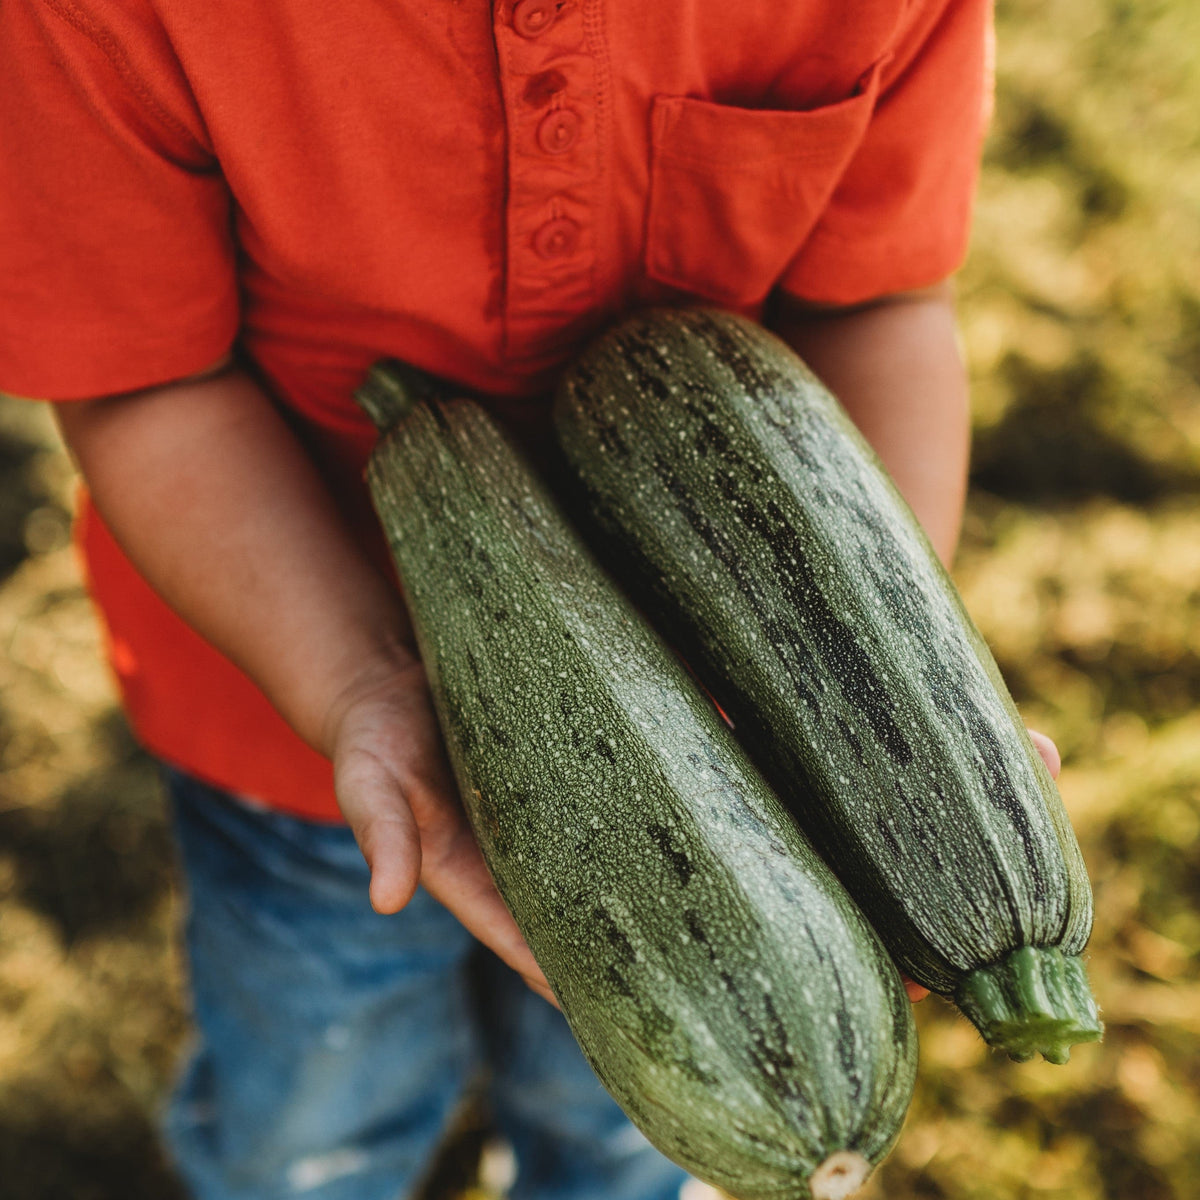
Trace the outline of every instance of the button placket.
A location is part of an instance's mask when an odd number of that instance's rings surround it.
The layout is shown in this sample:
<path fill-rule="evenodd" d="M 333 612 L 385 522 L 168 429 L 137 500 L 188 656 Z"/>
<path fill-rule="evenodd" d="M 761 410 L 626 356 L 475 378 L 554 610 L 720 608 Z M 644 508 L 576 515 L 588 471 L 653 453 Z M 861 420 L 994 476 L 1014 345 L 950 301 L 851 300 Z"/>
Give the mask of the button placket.
<path fill-rule="evenodd" d="M 514 5 L 502 0 L 496 7 L 493 25 L 506 118 L 508 172 L 505 319 L 504 347 L 507 355 L 518 358 L 540 355 L 553 337 L 553 328 L 588 310 L 592 297 L 595 261 L 594 194 L 597 171 L 596 116 L 593 100 L 596 67 L 588 48 L 582 7 L 593 0 L 518 0 Z"/>
<path fill-rule="evenodd" d="M 540 148 L 546 153 L 556 155 L 565 153 L 571 149 L 579 139 L 582 121 L 577 111 L 570 108 L 553 109 L 540 122 L 537 132 L 537 141 Z"/>
<path fill-rule="evenodd" d="M 533 245 L 537 254 L 544 259 L 554 259 L 570 257 L 577 250 L 580 236 L 580 225 L 575 221 L 566 217 L 558 217 L 550 220 L 538 228 L 533 237 Z"/>
<path fill-rule="evenodd" d="M 513 29 L 521 36 L 528 39 L 539 37 L 553 25 L 558 15 L 559 5 L 555 0 L 518 0 L 513 6 L 511 21 Z"/>

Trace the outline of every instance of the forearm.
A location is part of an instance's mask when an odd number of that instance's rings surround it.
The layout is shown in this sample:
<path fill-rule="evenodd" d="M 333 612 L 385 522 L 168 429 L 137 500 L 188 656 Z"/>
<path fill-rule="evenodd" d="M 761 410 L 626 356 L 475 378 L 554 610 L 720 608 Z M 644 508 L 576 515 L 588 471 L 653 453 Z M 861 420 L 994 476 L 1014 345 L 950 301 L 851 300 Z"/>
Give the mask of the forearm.
<path fill-rule="evenodd" d="M 419 881 L 478 937 L 550 999 L 548 986 L 497 892 L 456 799 L 399 593 L 357 548 L 318 472 L 267 397 L 245 373 L 228 369 L 218 374 L 136 394 L 59 406 L 59 423 L 105 521 L 143 575 L 184 619 L 248 673 L 297 732 L 332 761 L 339 804 L 371 869 L 370 900 L 380 912 L 395 912 L 410 899 Z"/>
<path fill-rule="evenodd" d="M 243 371 L 229 369 L 212 376 L 131 395 L 58 406 L 59 422 L 101 515 L 138 569 L 175 610 L 254 679 L 296 731 L 318 750 L 330 754 L 326 719 L 339 694 L 360 677 L 366 664 L 392 660 L 407 637 L 407 623 L 399 597 L 353 544 L 315 468 L 260 388 Z"/>
<path fill-rule="evenodd" d="M 774 322 L 775 328 L 834 392 L 875 449 L 929 535 L 943 561 L 950 562 L 959 533 L 965 496 L 970 434 L 967 377 L 958 346 L 951 289 L 946 285 L 917 292 L 907 293 L 851 310 L 817 310 L 789 304 Z"/>

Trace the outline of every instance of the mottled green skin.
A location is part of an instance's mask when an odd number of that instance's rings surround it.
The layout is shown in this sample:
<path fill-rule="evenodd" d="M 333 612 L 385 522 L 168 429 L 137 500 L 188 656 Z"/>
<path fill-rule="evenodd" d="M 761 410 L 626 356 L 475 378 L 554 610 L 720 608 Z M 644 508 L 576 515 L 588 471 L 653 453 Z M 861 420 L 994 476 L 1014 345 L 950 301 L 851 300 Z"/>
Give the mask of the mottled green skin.
<path fill-rule="evenodd" d="M 746 1200 L 808 1198 L 807 1176 L 831 1153 L 846 1147 L 877 1163 L 897 1136 L 914 1085 L 915 1031 L 900 981 L 881 944 L 677 663 L 602 574 L 531 474 L 475 404 L 455 401 L 414 410 L 375 450 L 369 473 L 372 494 L 391 543 L 459 788 L 489 866 L 598 1077 L 653 1143 L 691 1172 Z"/>
<path fill-rule="evenodd" d="M 731 714 L 739 738 L 855 896 L 908 975 L 936 991 L 956 996 L 965 975 L 1001 962 L 1016 947 L 1054 947 L 1068 957 L 1081 953 L 1091 929 L 1091 892 L 1080 853 L 1056 787 L 1021 723 L 996 666 L 932 548 L 866 443 L 834 400 L 784 344 L 754 324 L 725 314 L 695 311 L 641 313 L 599 340 L 565 376 L 554 406 L 558 438 L 600 525 L 618 542 L 644 602 Z M 1098 1037 L 1099 1024 L 1091 997 L 1042 1048 L 1054 1057 L 1066 1043 Z M 1028 1044 L 1006 1045 L 997 1022 L 980 1021 L 985 1036 L 1023 1056 Z"/>

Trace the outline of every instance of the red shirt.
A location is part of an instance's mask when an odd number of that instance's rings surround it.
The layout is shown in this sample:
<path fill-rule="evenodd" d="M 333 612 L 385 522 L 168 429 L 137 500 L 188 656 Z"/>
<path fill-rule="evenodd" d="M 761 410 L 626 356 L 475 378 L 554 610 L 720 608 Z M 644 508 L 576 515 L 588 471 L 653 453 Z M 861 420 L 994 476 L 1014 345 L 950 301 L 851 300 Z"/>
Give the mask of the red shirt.
<path fill-rule="evenodd" d="M 848 303 L 935 282 L 953 271 L 964 254 L 987 95 L 988 0 L 398 0 L 391 4 L 328 0 L 2 0 L 0 21 L 0 388 L 14 394 L 72 400 L 146 387 L 195 373 L 236 345 L 305 430 L 335 490 L 370 533 L 360 473 L 374 435 L 350 397 L 373 360 L 392 355 L 501 398 L 543 396 L 567 358 L 602 324 L 634 305 L 709 301 L 756 316 L 774 288 L 814 301 Z M 210 781 L 297 813 L 336 819 L 329 765 L 288 730 L 255 687 L 168 611 L 129 565 L 85 502 L 80 529 L 91 585 L 109 628 L 111 656 L 135 730 L 150 749 Z"/>

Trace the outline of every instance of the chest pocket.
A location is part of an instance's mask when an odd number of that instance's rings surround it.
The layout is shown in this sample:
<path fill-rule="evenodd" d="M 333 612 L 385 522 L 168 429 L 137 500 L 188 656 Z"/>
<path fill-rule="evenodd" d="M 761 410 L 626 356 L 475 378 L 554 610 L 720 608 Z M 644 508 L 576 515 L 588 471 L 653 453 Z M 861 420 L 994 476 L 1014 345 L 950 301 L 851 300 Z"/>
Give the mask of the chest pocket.
<path fill-rule="evenodd" d="M 651 178 L 644 265 L 650 278 L 689 293 L 738 307 L 762 301 L 811 233 L 837 183 L 864 136 L 878 94 L 880 65 L 871 68 L 854 97 L 806 112 L 744 109 L 686 97 L 657 96 L 652 107 Z"/>

